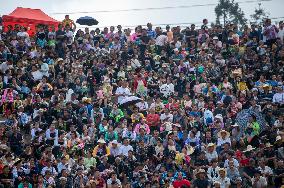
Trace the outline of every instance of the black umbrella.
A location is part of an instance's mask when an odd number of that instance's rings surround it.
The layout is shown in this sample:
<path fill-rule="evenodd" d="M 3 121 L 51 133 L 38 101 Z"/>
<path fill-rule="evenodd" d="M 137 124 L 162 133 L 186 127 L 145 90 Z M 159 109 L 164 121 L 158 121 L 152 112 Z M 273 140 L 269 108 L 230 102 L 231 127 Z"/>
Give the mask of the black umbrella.
<path fill-rule="evenodd" d="M 79 23 L 81 25 L 89 25 L 87 26 L 97 25 L 99 22 L 95 19 L 91 17 L 87 16 L 83 16 L 85 17 L 79 17 L 81 18 L 77 19 L 76 23 Z"/>
<path fill-rule="evenodd" d="M 136 105 L 134 104 L 141 102 L 142 100 L 141 98 L 134 96 L 128 96 L 130 97 L 125 97 L 120 103 L 120 107 L 126 108 L 132 105 Z"/>

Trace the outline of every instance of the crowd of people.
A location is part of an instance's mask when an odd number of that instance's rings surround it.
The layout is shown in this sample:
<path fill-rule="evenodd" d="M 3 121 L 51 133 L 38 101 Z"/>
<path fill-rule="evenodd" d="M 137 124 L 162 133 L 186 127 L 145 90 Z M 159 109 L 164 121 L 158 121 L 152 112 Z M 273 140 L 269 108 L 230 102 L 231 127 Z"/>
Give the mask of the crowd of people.
<path fill-rule="evenodd" d="M 193 24 L 183 29 L 179 26 L 162 28 L 148 23 L 146 27 L 138 26 L 133 30 L 121 26 L 92 30 L 88 28 L 76 30 L 74 22 L 67 16 L 65 20 L 55 28 L 39 24 L 35 36 L 29 36 L 26 28 L 19 25 L 9 26 L 7 30 L 0 32 L 0 102 L 2 122 L 0 128 L 0 187 L 34 188 L 105 188 L 166 188 L 170 187 L 179 188 L 242 188 L 249 187 L 260 188 L 273 187 L 278 188 L 284 185 L 283 140 L 284 84 L 283 80 L 284 50 L 283 39 L 284 35 L 283 22 L 273 26 L 269 18 L 261 25 L 248 25 L 240 26 L 233 24 L 208 26 L 208 22 L 205 18 L 200 29 Z"/>

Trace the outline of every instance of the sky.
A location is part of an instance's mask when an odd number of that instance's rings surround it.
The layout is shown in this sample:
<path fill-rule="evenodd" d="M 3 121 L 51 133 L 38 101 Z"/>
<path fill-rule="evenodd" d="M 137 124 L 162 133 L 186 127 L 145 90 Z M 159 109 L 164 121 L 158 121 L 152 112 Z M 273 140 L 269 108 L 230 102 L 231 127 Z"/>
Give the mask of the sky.
<path fill-rule="evenodd" d="M 207 18 L 210 23 L 215 22 L 215 14 L 214 9 L 219 0 L 107 0 L 109 1 L 103 0 L 0 0 L 0 4 L 6 6 L 1 6 L 0 11 L 0 15 L 6 15 L 13 11 L 16 7 L 35 8 L 39 8 L 52 17 L 60 21 L 64 19 L 65 13 L 76 12 L 92 12 L 94 13 L 82 13 L 70 14 L 71 19 L 75 20 L 81 16 L 91 16 L 98 20 L 100 24 L 96 27 L 101 27 L 121 24 L 123 26 L 129 26 L 144 25 L 150 21 L 153 25 L 162 24 L 167 24 L 188 25 L 190 24 L 179 24 L 182 23 L 194 23 L 197 25 L 201 25 L 202 19 Z M 270 12 L 270 17 L 274 18 L 283 17 L 272 21 L 284 20 L 284 13 L 283 9 L 284 5 L 284 0 L 269 0 L 261 3 L 267 12 Z M 237 2 L 249 2 L 251 3 L 240 3 L 240 7 L 245 13 L 248 19 L 258 5 L 258 2 L 252 2 L 257 0 L 234 0 Z M 136 9 L 163 7 L 180 7 L 196 5 L 203 5 L 205 4 L 213 4 L 209 6 L 192 7 L 171 9 L 155 10 L 132 11 L 118 12 L 114 10 Z M 95 14 L 94 11 L 114 11 L 112 12 L 96 12 Z M 86 26 L 78 26 L 78 28 Z"/>

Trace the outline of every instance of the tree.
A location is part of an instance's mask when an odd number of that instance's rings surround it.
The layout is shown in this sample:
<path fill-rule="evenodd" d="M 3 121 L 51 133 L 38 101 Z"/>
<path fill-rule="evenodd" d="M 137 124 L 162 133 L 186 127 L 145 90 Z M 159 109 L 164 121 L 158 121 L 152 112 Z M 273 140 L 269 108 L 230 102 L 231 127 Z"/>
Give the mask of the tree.
<path fill-rule="evenodd" d="M 262 24 L 265 19 L 269 17 L 268 16 L 271 14 L 269 12 L 265 12 L 267 11 L 262 7 L 261 8 L 261 3 L 259 3 L 258 6 L 258 8 L 255 8 L 254 14 L 251 15 L 251 17 L 254 21 L 255 22 L 257 23 L 255 24 Z"/>
<path fill-rule="evenodd" d="M 223 18 L 223 23 L 224 25 L 227 23 L 231 22 L 235 24 L 245 25 L 247 21 L 247 20 L 244 13 L 239 6 L 239 4 L 235 2 L 233 1 L 235 0 L 219 0 L 219 2 L 217 6 L 215 7 L 216 21 L 217 24 L 220 24 L 220 18 Z"/>

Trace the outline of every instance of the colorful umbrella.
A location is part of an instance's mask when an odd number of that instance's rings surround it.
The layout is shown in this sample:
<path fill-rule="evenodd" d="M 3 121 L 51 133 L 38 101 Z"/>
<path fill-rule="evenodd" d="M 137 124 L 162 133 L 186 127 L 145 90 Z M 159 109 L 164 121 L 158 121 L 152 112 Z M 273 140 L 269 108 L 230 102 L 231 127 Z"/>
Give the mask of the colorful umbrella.
<path fill-rule="evenodd" d="M 266 123 L 264 118 L 262 114 L 259 112 L 255 110 L 249 109 L 245 109 L 241 111 L 237 114 L 236 121 L 236 123 L 239 125 L 243 132 L 245 130 L 249 121 L 249 119 L 253 114 L 256 118 L 256 119 L 260 126 L 260 131 L 262 131 L 265 127 Z"/>

